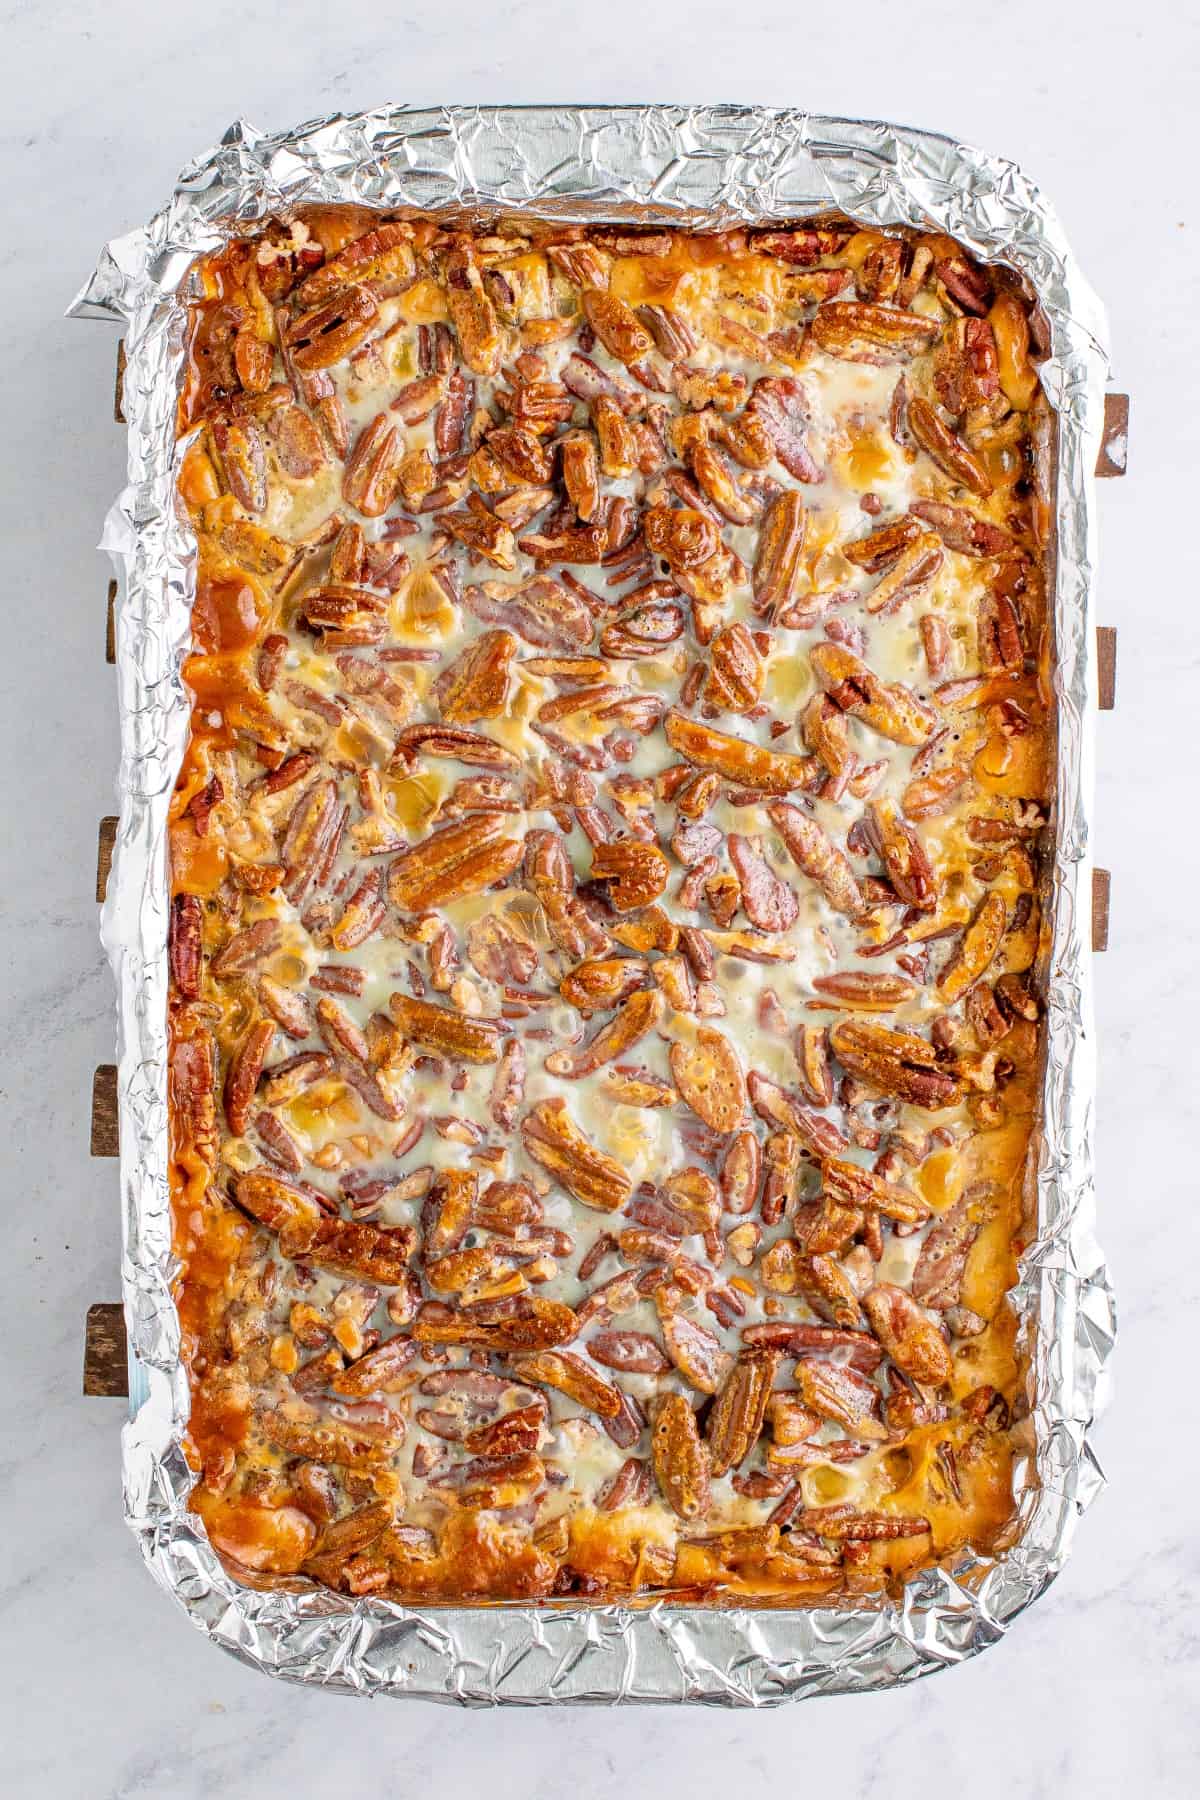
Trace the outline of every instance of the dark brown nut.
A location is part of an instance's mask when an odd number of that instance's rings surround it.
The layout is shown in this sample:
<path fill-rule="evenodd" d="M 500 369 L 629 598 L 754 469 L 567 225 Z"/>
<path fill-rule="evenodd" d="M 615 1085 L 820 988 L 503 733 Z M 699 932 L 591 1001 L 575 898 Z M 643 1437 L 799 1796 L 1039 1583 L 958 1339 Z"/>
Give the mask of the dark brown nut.
<path fill-rule="evenodd" d="M 708 705 L 733 712 L 746 713 L 756 706 L 762 694 L 766 673 L 765 662 L 748 628 L 740 621 L 718 630 L 709 647 L 709 666 L 703 696 Z"/>
<path fill-rule="evenodd" d="M 506 708 L 512 658 L 518 645 L 510 632 L 497 629 L 482 633 L 433 683 L 432 695 L 446 721 L 455 725 L 466 725 L 476 721 L 502 715 Z"/>
<path fill-rule="evenodd" d="M 176 990 L 183 1000 L 196 1000 L 199 996 L 203 962 L 202 926 L 203 918 L 201 903 L 196 896 L 180 892 L 172 900 L 169 931 L 169 964 Z"/>
<path fill-rule="evenodd" d="M 259 1019 L 250 1026 L 229 1063 L 224 1089 L 224 1106 L 230 1131 L 236 1136 L 244 1135 L 250 1124 L 255 1094 L 275 1033 L 274 1021 Z"/>
<path fill-rule="evenodd" d="M 807 434 L 811 419 L 811 407 L 802 383 L 790 377 L 772 378 L 764 377 L 756 382 L 746 413 L 770 440 L 780 463 L 794 479 L 807 484 L 822 480 L 822 472 L 808 447 Z"/>
<path fill-rule="evenodd" d="M 457 1311 L 441 1303 L 427 1303 L 421 1307 L 412 1325 L 412 1336 L 422 1344 L 448 1344 L 480 1348 L 500 1353 L 540 1349 L 568 1342 L 576 1335 L 579 1324 L 575 1311 L 562 1303 L 531 1297 L 517 1308 L 490 1317 L 480 1305 Z"/>
<path fill-rule="evenodd" d="M 728 840 L 730 856 L 741 884 L 741 904 L 750 923 L 758 929 L 770 933 L 786 932 L 795 923 L 799 910 L 799 903 L 792 888 L 776 874 L 754 841 L 732 833 Z"/>
<path fill-rule="evenodd" d="M 452 248 L 444 263 L 445 290 L 450 317 L 456 331 L 463 360 L 472 371 L 483 376 L 493 376 L 498 372 L 503 351 L 503 333 L 493 304 L 487 293 L 473 248 L 469 244 L 459 243 Z"/>
<path fill-rule="evenodd" d="M 989 968 L 999 949 L 1007 926 L 1007 909 L 1003 896 L 993 891 L 983 898 L 938 980 L 938 994 L 950 1006 L 961 998 Z"/>
<path fill-rule="evenodd" d="M 524 1382 L 551 1387 L 566 1394 L 588 1410 L 603 1418 L 615 1417 L 620 1411 L 620 1394 L 612 1385 L 601 1378 L 580 1357 L 569 1352 L 548 1350 L 525 1355 L 512 1356 L 509 1367 Z"/>
<path fill-rule="evenodd" d="M 630 307 L 613 295 L 596 288 L 585 288 L 582 299 L 585 317 L 604 348 L 619 361 L 626 364 L 636 363 L 654 350 L 654 339 Z"/>
<path fill-rule="evenodd" d="M 215 421 L 212 429 L 213 441 L 228 490 L 246 511 L 258 514 L 265 510 L 267 502 L 267 472 L 265 451 L 261 432 L 252 419 L 237 421 Z"/>
<path fill-rule="evenodd" d="M 883 683 L 859 657 L 839 642 L 822 642 L 814 646 L 809 654 L 812 667 L 819 683 L 842 710 L 858 718 L 882 735 L 902 744 L 920 745 L 925 743 L 937 727 L 937 713 L 901 683 Z"/>
<path fill-rule="evenodd" d="M 847 1071 L 883 1093 L 892 1094 L 916 1106 L 936 1110 L 955 1103 L 960 1091 L 955 1077 L 938 1065 L 935 1049 L 926 1039 L 857 1020 L 839 1020 L 830 1030 L 831 1051 Z"/>
<path fill-rule="evenodd" d="M 483 891 L 513 872 L 523 856 L 522 840 L 506 836 L 504 816 L 484 813 L 441 829 L 391 863 L 387 876 L 388 893 L 394 905 L 404 912 L 422 912 Z"/>
<path fill-rule="evenodd" d="M 867 810 L 867 834 L 882 860 L 887 877 L 898 896 L 909 905 L 924 911 L 936 910 L 939 892 L 932 864 L 918 835 L 890 799 L 870 803 Z"/>
<path fill-rule="evenodd" d="M 756 1134 L 748 1129 L 742 1129 L 733 1136 L 723 1159 L 720 1172 L 720 1189 L 725 1210 L 734 1215 L 744 1215 L 752 1210 L 756 1200 L 761 1173 L 761 1150 Z"/>
<path fill-rule="evenodd" d="M 587 1349 L 593 1359 L 620 1372 L 654 1375 L 663 1373 L 673 1365 L 653 1337 L 644 1332 L 616 1329 L 597 1332 L 588 1340 Z"/>
<path fill-rule="evenodd" d="M 582 650 L 590 643 L 594 633 L 594 620 L 587 606 L 566 587 L 543 574 L 514 586 L 492 581 L 464 590 L 464 604 L 483 622 L 505 625 L 534 647 L 551 651 L 568 652 Z"/>

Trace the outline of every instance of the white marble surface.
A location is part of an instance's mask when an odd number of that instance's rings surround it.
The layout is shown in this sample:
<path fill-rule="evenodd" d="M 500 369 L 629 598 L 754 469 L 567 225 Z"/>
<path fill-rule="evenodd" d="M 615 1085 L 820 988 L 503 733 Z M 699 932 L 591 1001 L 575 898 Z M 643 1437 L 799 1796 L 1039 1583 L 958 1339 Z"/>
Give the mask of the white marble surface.
<path fill-rule="evenodd" d="M 4 964 L 5 1341 L 0 1400 L 0 1793 L 51 1800 L 310 1797 L 399 1791 L 453 1800 L 499 1782 L 534 1797 L 725 1793 L 785 1781 L 854 1799 L 1194 1793 L 1200 1746 L 1200 1634 L 1192 1355 L 1198 1306 L 1193 1012 L 1200 990 L 1189 917 L 1200 875 L 1187 722 L 1200 705 L 1195 546 L 1198 230 L 1188 159 L 1200 68 L 1200 30 L 1188 6 L 1012 0 L 987 8 L 922 0 L 860 0 L 852 7 L 616 0 L 584 8 L 533 0 L 487 5 L 294 0 L 249 22 L 245 0 L 4 0 L 0 7 L 7 69 L 0 204 L 5 470 L 0 490 L 8 651 L 0 668 L 7 822 L 1 843 Z M 1101 726 L 1096 856 L 1114 870 L 1113 944 L 1098 970 L 1100 1197 L 1123 1319 L 1116 1400 L 1099 1442 L 1112 1485 L 1082 1527 L 1073 1564 L 1006 1640 L 969 1665 L 905 1692 L 751 1716 L 696 1712 L 454 1715 L 421 1704 L 373 1706 L 280 1687 L 239 1667 L 192 1633 L 152 1584 L 119 1517 L 118 1404 L 79 1398 L 81 1327 L 88 1301 L 117 1295 L 117 1201 L 113 1166 L 88 1161 L 86 1111 L 92 1065 L 111 1056 L 112 1006 L 91 897 L 96 818 L 111 808 L 116 745 L 112 674 L 102 664 L 105 568 L 91 547 L 122 472 L 123 445 L 108 420 L 114 333 L 60 317 L 103 239 L 148 216 L 183 163 L 239 112 L 267 126 L 388 100 L 553 100 L 742 99 L 896 117 L 956 133 L 1018 159 L 1052 196 L 1111 315 L 1116 379 L 1134 394 L 1131 477 L 1102 491 L 1104 573 L 1099 616 L 1122 628 L 1119 711 Z"/>

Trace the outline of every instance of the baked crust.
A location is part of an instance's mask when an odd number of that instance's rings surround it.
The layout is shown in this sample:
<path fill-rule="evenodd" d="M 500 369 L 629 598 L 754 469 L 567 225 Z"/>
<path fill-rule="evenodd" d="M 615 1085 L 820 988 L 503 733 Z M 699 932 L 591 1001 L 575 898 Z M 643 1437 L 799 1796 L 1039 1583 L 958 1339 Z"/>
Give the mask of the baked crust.
<path fill-rule="evenodd" d="M 1038 854 L 1046 822 L 1052 718 L 1041 554 L 1048 527 L 1032 447 L 1045 426 L 1024 299 L 945 238 L 860 231 L 843 221 L 720 235 L 498 225 L 489 233 L 330 208 L 235 242 L 196 269 L 179 488 L 200 547 L 190 656 L 193 730 L 171 809 L 171 1189 L 198 1510 L 219 1553 L 248 1581 L 310 1577 L 346 1592 L 421 1599 L 871 1594 L 966 1547 L 993 1549 L 1013 1511 L 1012 1451 L 1023 1405 L 1011 1307 L 1040 1057 Z"/>

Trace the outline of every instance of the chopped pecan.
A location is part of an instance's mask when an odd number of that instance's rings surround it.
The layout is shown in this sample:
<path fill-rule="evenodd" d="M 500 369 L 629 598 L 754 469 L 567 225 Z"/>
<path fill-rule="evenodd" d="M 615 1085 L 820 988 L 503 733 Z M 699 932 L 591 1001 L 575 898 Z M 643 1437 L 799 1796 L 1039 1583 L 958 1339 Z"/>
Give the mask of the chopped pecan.
<path fill-rule="evenodd" d="M 991 557 L 1011 554 L 1015 547 L 1013 538 L 998 526 L 977 516 L 966 507 L 931 501 L 914 501 L 910 512 L 928 525 L 951 550 L 974 557 Z"/>
<path fill-rule="evenodd" d="M 512 1037 L 505 1042 L 497 1066 L 489 1099 L 489 1110 L 494 1122 L 504 1130 L 511 1132 L 524 1097 L 526 1074 L 526 1061 L 524 1049 L 520 1038 Z"/>

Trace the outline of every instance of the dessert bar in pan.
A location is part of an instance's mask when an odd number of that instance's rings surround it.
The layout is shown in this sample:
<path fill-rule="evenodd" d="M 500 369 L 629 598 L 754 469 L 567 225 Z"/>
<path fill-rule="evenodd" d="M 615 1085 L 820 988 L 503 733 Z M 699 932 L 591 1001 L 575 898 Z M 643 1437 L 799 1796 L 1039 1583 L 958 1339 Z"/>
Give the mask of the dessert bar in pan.
<path fill-rule="evenodd" d="M 121 995 L 120 1124 L 133 1404 L 124 1444 L 126 1508 L 152 1570 L 197 1626 L 246 1661 L 299 1682 L 478 1702 L 671 1698 L 745 1704 L 902 1682 L 989 1644 L 1063 1566 L 1075 1518 L 1100 1485 L 1089 1442 L 1113 1328 L 1106 1274 L 1092 1235 L 1089 920 L 1095 470 L 1104 412 L 1104 320 L 1043 197 L 1012 165 L 924 132 L 761 108 L 387 109 L 267 137 L 241 124 L 183 175 L 168 208 L 107 251 L 76 308 L 127 317 L 130 484 L 109 516 L 123 729 L 122 808 L 104 928 Z"/>
<path fill-rule="evenodd" d="M 1049 423 L 1031 355 L 1029 302 L 944 236 L 821 225 L 699 234 L 493 222 L 484 230 L 341 208 L 276 221 L 204 263 L 191 316 L 180 491 L 200 546 L 192 648 L 182 673 L 195 702 L 170 830 L 172 1179 L 198 1510 L 218 1551 L 246 1569 L 399 1598 L 820 1596 L 877 1591 L 967 1546 L 990 1551 L 1013 1512 L 1012 1453 L 1025 1414 L 1009 1290 L 1026 1221 L 1022 1182 L 1039 1075 L 1039 856 L 1048 816 L 1051 692 L 1037 450 Z"/>

